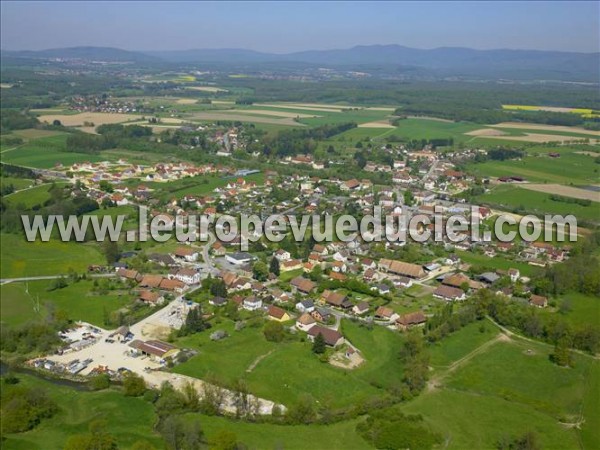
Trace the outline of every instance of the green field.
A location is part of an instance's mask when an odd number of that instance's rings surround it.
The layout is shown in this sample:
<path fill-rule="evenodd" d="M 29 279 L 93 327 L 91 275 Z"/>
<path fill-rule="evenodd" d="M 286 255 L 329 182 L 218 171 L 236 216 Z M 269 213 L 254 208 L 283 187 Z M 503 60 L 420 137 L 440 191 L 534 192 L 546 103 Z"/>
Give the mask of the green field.
<path fill-rule="evenodd" d="M 224 323 L 215 325 L 213 329 L 225 329 L 232 335 L 223 341 L 211 342 L 207 332 L 198 337 L 181 340 L 180 345 L 198 349 L 199 354 L 175 368 L 175 372 L 200 377 L 211 374 L 226 383 L 230 383 L 239 378 L 245 378 L 252 393 L 288 405 L 294 403 L 301 392 L 308 392 L 316 399 L 333 407 L 347 406 L 381 393 L 375 386 L 393 387 L 400 380 L 402 367 L 396 355 L 402 339 L 398 334 L 379 327 L 369 330 L 345 320 L 343 320 L 343 334 L 363 352 L 367 362 L 357 369 L 347 371 L 322 362 L 312 353 L 310 344 L 296 341 L 275 344 L 266 341 L 260 328 L 246 328 L 241 331 L 231 331 L 233 325 Z M 261 355 L 266 355 L 250 373 L 245 370 Z"/>
<path fill-rule="evenodd" d="M 0 260 L 0 272 L 2 278 L 15 278 L 37 276 L 67 274 L 70 268 L 80 273 L 85 272 L 90 264 L 104 264 L 104 259 L 95 243 L 62 242 L 57 240 L 51 240 L 47 242 L 26 242 L 24 234 L 10 234 L 2 233 L 0 237 L 2 252 Z"/>
<path fill-rule="evenodd" d="M 2 449 L 19 450 L 59 450 L 63 448 L 68 438 L 75 434 L 86 433 L 91 421 L 100 419 L 107 421 L 107 431 L 116 438 L 120 448 L 130 448 L 137 440 L 146 440 L 157 448 L 163 448 L 162 440 L 158 434 L 153 431 L 153 425 L 157 419 L 151 404 L 139 398 L 125 397 L 119 391 L 109 390 L 97 392 L 79 392 L 70 387 L 58 386 L 46 381 L 27 375 L 19 374 L 20 384 L 27 386 L 44 388 L 60 407 L 59 413 L 49 419 L 44 419 L 40 425 L 29 431 L 17 434 L 6 435 L 7 440 L 2 443 Z"/>
<path fill-rule="evenodd" d="M 514 268 L 519 270 L 522 276 L 530 277 L 541 269 L 523 262 L 516 261 L 512 261 L 503 257 L 500 253 L 495 258 L 490 258 L 482 254 L 463 251 L 458 251 L 456 251 L 457 255 L 466 263 L 473 265 L 481 266 L 493 269 L 507 270 L 511 268 Z"/>
<path fill-rule="evenodd" d="M 588 206 L 551 200 L 550 194 L 524 189 L 514 185 L 497 185 L 491 189 L 490 193 L 485 193 L 473 199 L 476 203 L 490 205 L 503 209 L 510 210 L 520 209 L 536 215 L 552 214 L 565 215 L 573 214 L 577 219 L 581 220 L 598 221 L 600 212 L 600 208 L 597 203 L 593 202 Z"/>
<path fill-rule="evenodd" d="M 584 324 L 597 325 L 600 320 L 600 298 L 579 293 L 575 292 L 563 295 L 556 299 L 556 304 L 559 309 L 561 304 L 566 301 L 569 306 L 568 311 L 562 312 L 553 312 L 546 310 L 540 311 L 544 314 L 557 314 L 569 321 L 573 326 L 578 327 Z"/>
<path fill-rule="evenodd" d="M 520 176 L 531 182 L 584 185 L 597 183 L 599 178 L 597 164 L 594 164 L 592 157 L 584 154 L 579 154 L 572 151 L 564 151 L 564 147 L 558 148 L 549 147 L 548 150 L 562 153 L 559 158 L 552 158 L 543 153 L 534 153 L 531 149 L 526 157 L 520 160 L 494 161 L 488 161 L 484 163 L 472 164 L 468 166 L 470 171 L 480 176 L 496 178 L 504 176 Z"/>
<path fill-rule="evenodd" d="M 130 304 L 134 298 L 125 291 L 117 292 L 111 292 L 105 295 L 98 295 L 90 292 L 93 286 L 93 281 L 82 281 L 71 284 L 65 288 L 48 291 L 53 281 L 48 280 L 19 282 L 0 285 L 2 313 L 2 322 L 11 325 L 20 325 L 26 322 L 46 317 L 48 303 L 53 304 L 57 310 L 65 311 L 70 319 L 74 321 L 80 320 L 91 323 L 97 326 L 104 327 L 104 315 Z M 35 307 L 39 304 L 39 310 Z"/>
<path fill-rule="evenodd" d="M 33 180 L 30 179 L 1 176 L 0 179 L 0 184 L 3 190 L 7 186 L 12 185 L 15 190 L 25 189 L 33 185 Z"/>
<path fill-rule="evenodd" d="M 583 438 L 583 448 L 598 448 L 598 433 L 591 430 L 598 430 L 598 402 L 588 402 L 592 389 L 598 390 L 597 381 L 598 362 L 586 357 L 577 357 L 574 369 L 560 368 L 549 361 L 548 354 L 551 346 L 514 339 L 509 342 L 497 342 L 474 357 L 443 380 L 443 385 L 425 393 L 404 407 L 406 412 L 422 414 L 433 427 L 443 434 L 449 449 L 480 448 L 495 448 L 496 442 L 503 437 L 517 437 L 528 431 L 535 431 L 543 449 L 580 449 L 580 438 Z M 583 433 L 559 422 L 579 422 L 583 404 L 584 426 Z M 460 356 L 464 351 L 455 354 Z"/>
<path fill-rule="evenodd" d="M 10 194 L 4 197 L 6 200 L 14 205 L 23 205 L 26 209 L 30 209 L 35 205 L 43 206 L 44 203 L 51 198 L 50 190 L 54 184 L 54 186 L 66 186 L 69 184 L 65 182 L 60 182 L 56 183 L 39 185 L 34 187 Z"/>
<path fill-rule="evenodd" d="M 498 333 L 496 328 L 486 321 L 478 321 L 468 325 L 444 338 L 442 341 L 429 345 L 430 363 L 433 368 L 443 368 L 465 356 L 481 345 L 495 337 Z M 484 331 L 480 332 L 480 327 L 483 327 Z"/>
<path fill-rule="evenodd" d="M 67 134 L 58 134 L 53 136 L 38 138 L 22 145 L 12 150 L 1 152 L 1 162 L 28 167 L 39 168 L 52 168 L 58 163 L 68 166 L 74 163 L 85 162 L 96 162 L 106 160 L 104 156 L 70 152 L 66 152 L 66 144 Z"/>
<path fill-rule="evenodd" d="M 87 432 L 90 421 L 101 419 L 107 421 L 107 430 L 116 437 L 119 448 L 128 449 L 134 442 L 142 440 L 147 441 L 159 449 L 165 447 L 160 437 L 152 428 L 157 419 L 151 404 L 139 398 L 124 397 L 118 390 L 108 390 L 97 392 L 79 392 L 68 387 L 58 386 L 31 376 L 18 374 L 22 385 L 46 389 L 59 405 L 60 411 L 53 417 L 45 420 L 33 430 L 24 433 L 8 435 L 1 448 L 9 450 L 61 450 L 70 435 Z M 189 419 L 198 420 L 208 442 L 212 442 L 213 438 L 222 430 L 234 431 L 238 441 L 243 443 L 250 449 L 283 448 L 291 450 L 303 450 L 307 448 L 307 442 L 311 442 L 310 447 L 318 450 L 341 448 L 352 450 L 365 450 L 371 448 L 356 432 L 355 428 L 360 419 L 342 422 L 329 425 L 302 425 L 290 426 L 244 422 L 222 417 L 207 416 L 199 414 L 186 414 Z"/>

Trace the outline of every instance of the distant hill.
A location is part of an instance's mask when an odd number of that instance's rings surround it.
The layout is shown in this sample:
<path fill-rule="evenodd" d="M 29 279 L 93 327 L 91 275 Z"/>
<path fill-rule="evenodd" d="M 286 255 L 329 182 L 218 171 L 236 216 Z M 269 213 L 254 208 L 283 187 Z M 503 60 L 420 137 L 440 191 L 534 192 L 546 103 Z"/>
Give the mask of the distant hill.
<path fill-rule="evenodd" d="M 104 47 L 79 47 L 34 51 L 2 52 L 3 56 L 30 58 L 71 58 L 108 61 L 129 61 L 143 63 L 159 62 L 176 64 L 193 63 L 243 64 L 257 66 L 268 63 L 271 70 L 278 63 L 294 64 L 367 70 L 376 67 L 380 71 L 391 71 L 399 67 L 410 67 L 429 73 L 433 76 L 454 76 L 497 79 L 503 78 L 516 79 L 536 79 L 599 82 L 600 74 L 600 53 L 585 53 L 527 50 L 477 50 L 466 48 L 445 47 L 433 49 L 419 49 L 396 45 L 372 45 L 334 50 L 314 50 L 283 54 L 275 54 L 243 49 L 200 49 L 169 51 L 136 52 Z"/>
<path fill-rule="evenodd" d="M 76 47 L 53 49 L 34 51 L 2 51 L 2 57 L 38 59 L 51 59 L 55 58 L 70 59 L 78 59 L 92 61 L 132 62 L 157 62 L 161 60 L 146 53 L 129 51 L 116 48 L 107 47 L 103 47 L 81 46 L 83 47 Z"/>
<path fill-rule="evenodd" d="M 213 62 L 226 63 L 244 63 L 299 62 L 313 65 L 359 67 L 376 66 L 389 68 L 397 66 L 423 68 L 444 75 L 526 79 L 534 78 L 597 82 L 600 75 L 600 53 L 584 53 L 526 50 L 479 50 L 447 47 L 432 49 L 418 49 L 397 45 L 373 45 L 334 50 L 315 50 L 283 54 L 273 54 L 240 49 L 205 49 L 164 52 L 145 52 L 170 62 L 207 63 Z"/>

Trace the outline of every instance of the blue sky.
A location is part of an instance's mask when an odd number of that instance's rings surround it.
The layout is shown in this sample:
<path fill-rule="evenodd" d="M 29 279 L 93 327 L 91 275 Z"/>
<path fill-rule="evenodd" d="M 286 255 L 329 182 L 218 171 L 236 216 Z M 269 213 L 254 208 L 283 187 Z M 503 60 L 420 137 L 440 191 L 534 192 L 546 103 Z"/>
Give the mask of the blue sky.
<path fill-rule="evenodd" d="M 501 48 L 536 49 L 591 52 L 599 50 L 600 2 L 502 2 L 268 2 L 14 2 L 1 0 L 1 48 L 6 49 L 39 49 L 87 45 L 117 47 L 132 50 L 162 50 L 204 48 L 244 48 L 279 53 L 312 49 L 348 48 L 356 45 L 397 44 L 420 48 L 433 48 L 443 46 L 458 46 L 482 49 Z"/>

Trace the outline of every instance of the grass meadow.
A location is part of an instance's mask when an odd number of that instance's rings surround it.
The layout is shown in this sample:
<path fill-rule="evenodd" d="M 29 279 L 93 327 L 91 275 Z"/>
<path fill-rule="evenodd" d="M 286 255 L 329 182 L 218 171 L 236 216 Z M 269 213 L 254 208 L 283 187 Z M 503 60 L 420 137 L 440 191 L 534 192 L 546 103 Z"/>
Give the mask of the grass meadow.
<path fill-rule="evenodd" d="M 594 392 L 599 392 L 598 379 L 598 361 L 585 356 L 577 356 L 574 369 L 559 368 L 548 359 L 552 346 L 512 338 L 511 342 L 496 342 L 452 372 L 448 372 L 441 385 L 425 392 L 405 406 L 405 412 L 422 414 L 432 427 L 443 435 L 448 449 L 481 448 L 492 449 L 502 437 L 517 437 L 528 431 L 534 431 L 545 449 L 599 448 L 597 429 L 600 425 L 600 414 L 597 402 L 589 401 Z M 466 355 L 486 339 L 487 332 L 481 334 L 469 326 L 452 335 L 431 351 L 433 364 L 447 365 Z M 496 335 L 493 326 L 488 322 L 485 326 L 493 331 L 488 336 Z M 582 423 L 580 430 L 571 426 L 572 423 Z"/>
<path fill-rule="evenodd" d="M 475 201 L 480 204 L 490 205 L 507 210 L 511 210 L 520 209 L 536 215 L 552 214 L 565 215 L 573 214 L 578 220 L 598 221 L 600 212 L 599 204 L 594 202 L 588 206 L 584 206 L 577 204 L 551 200 L 550 193 L 537 192 L 521 188 L 515 185 L 496 185 L 489 192 L 476 197 Z"/>
<path fill-rule="evenodd" d="M 66 166 L 76 163 L 88 161 L 95 162 L 106 160 L 104 156 L 70 152 L 66 152 L 66 144 L 67 134 L 59 134 L 46 137 L 39 138 L 26 143 L 12 150 L 2 152 L 0 156 L 3 163 L 12 164 L 35 168 L 51 168 L 60 163 Z"/>
<path fill-rule="evenodd" d="M 32 242 L 26 242 L 24 234 L 10 234 L 4 233 L 0 236 L 2 247 L 2 252 L 0 260 L 0 273 L 2 278 L 15 278 L 50 275 L 67 274 L 71 268 L 80 273 L 85 272 L 90 264 L 101 264 L 105 262 L 97 244 L 90 243 L 63 242 L 56 240 L 45 242 L 38 241 Z"/>
<path fill-rule="evenodd" d="M 93 286 L 93 281 L 81 281 L 69 284 L 66 288 L 48 291 L 48 289 L 52 284 L 52 280 L 39 280 L 41 281 L 16 282 L 0 285 L 2 313 L 2 322 L 11 325 L 20 325 L 26 322 L 44 318 L 48 313 L 47 304 L 52 304 L 56 310 L 65 311 L 70 319 L 74 321 L 80 320 L 91 323 L 97 326 L 104 327 L 104 315 L 130 304 L 134 298 L 125 291 L 111 291 L 105 295 L 98 295 L 90 292 Z M 39 310 L 34 307 L 39 303 Z"/>

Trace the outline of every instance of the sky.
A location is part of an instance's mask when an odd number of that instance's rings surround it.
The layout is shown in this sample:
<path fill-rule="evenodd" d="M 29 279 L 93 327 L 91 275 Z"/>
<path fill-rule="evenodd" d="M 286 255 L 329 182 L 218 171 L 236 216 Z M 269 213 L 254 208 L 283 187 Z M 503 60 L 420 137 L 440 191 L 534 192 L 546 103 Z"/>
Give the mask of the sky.
<path fill-rule="evenodd" d="M 440 1 L 434 2 L 302 2 L 281 1 L 261 2 L 242 1 L 238 2 L 140 2 L 61 2 L 7 1 L 0 2 L 0 47 L 6 50 L 28 50 L 80 46 L 105 46 L 133 50 L 183 50 L 197 48 L 241 48 L 277 53 L 317 49 L 349 48 L 356 45 L 396 44 L 419 48 L 455 46 L 483 49 L 496 49 L 500 48 L 598 52 L 600 44 L 600 2 L 523 1 L 463 2 Z"/>

